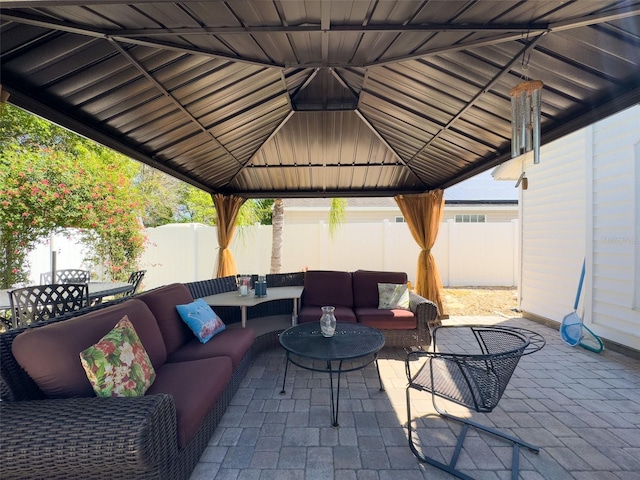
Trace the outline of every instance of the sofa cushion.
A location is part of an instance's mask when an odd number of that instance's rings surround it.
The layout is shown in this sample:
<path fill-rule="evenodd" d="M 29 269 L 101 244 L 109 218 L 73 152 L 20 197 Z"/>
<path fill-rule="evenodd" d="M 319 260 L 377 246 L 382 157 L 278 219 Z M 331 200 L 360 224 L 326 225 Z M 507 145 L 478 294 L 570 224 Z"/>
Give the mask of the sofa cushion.
<path fill-rule="evenodd" d="M 227 357 L 215 357 L 187 362 L 166 363 L 156 371 L 156 379 L 147 392 L 148 395 L 164 393 L 169 394 L 173 397 L 176 409 L 179 448 L 185 447 L 194 436 L 207 414 L 211 411 L 222 394 L 231 378 L 233 369 L 231 359 Z"/>
<path fill-rule="evenodd" d="M 320 306 L 303 306 L 298 313 L 298 323 L 319 322 L 323 312 Z M 355 323 L 357 320 L 356 315 L 351 307 L 336 306 L 334 312 L 337 322 L 342 322 Z"/>
<path fill-rule="evenodd" d="M 166 360 L 167 355 L 162 336 L 155 318 L 145 303 L 136 299 L 131 299 L 122 303 L 94 311 L 81 316 L 37 328 L 27 330 L 16 337 L 12 345 L 13 355 L 21 366 L 36 383 L 48 398 L 88 397 L 96 395 L 79 360 L 80 352 L 95 344 L 106 334 L 126 315 L 130 319 L 156 371 Z"/>
<path fill-rule="evenodd" d="M 378 309 L 409 309 L 410 303 L 409 291 L 406 284 L 380 283 L 378 285 L 378 294 L 379 298 Z"/>
<path fill-rule="evenodd" d="M 190 303 L 182 305 L 175 305 L 180 316 L 193 332 L 198 340 L 203 344 L 208 342 L 212 337 L 226 329 L 226 325 L 207 303 L 202 299 L 198 299 Z"/>
<path fill-rule="evenodd" d="M 189 328 L 182 320 L 175 307 L 177 304 L 187 304 L 194 301 L 186 286 L 182 284 L 175 283 L 148 291 L 136 297 L 140 300 L 146 303 L 149 308 L 156 318 L 160 330 L 166 347 L 167 354 L 172 354 L 179 348 L 193 339 L 193 333 Z"/>
<path fill-rule="evenodd" d="M 376 271 L 358 270 L 352 273 L 353 283 L 353 293 L 354 307 L 366 307 L 377 308 L 379 303 L 378 294 L 378 283 L 386 283 L 403 284 L 407 283 L 407 276 L 405 272 L 396 272 Z"/>
<path fill-rule="evenodd" d="M 417 321 L 415 316 L 411 311 L 402 309 L 393 309 L 389 310 L 366 307 L 355 308 L 355 312 L 359 323 L 378 329 L 385 330 L 409 330 L 417 328 Z"/>
<path fill-rule="evenodd" d="M 351 273 L 340 271 L 306 271 L 304 279 L 304 287 L 302 301 L 302 306 L 318 306 L 353 307 L 353 295 L 352 288 Z"/>
<path fill-rule="evenodd" d="M 153 382 L 155 378 L 155 372 L 147 353 L 128 317 L 125 315 L 98 343 L 89 347 L 80 353 L 80 361 L 95 392 L 100 397 L 131 397 L 142 396 Z"/>
<path fill-rule="evenodd" d="M 214 337 L 205 344 L 200 343 L 196 337 L 169 356 L 167 362 L 175 362 L 196 360 L 206 358 L 220 356 L 226 356 L 231 358 L 234 369 L 238 367 L 242 359 L 253 343 L 255 338 L 255 333 L 253 329 L 249 328 L 229 328 Z"/>

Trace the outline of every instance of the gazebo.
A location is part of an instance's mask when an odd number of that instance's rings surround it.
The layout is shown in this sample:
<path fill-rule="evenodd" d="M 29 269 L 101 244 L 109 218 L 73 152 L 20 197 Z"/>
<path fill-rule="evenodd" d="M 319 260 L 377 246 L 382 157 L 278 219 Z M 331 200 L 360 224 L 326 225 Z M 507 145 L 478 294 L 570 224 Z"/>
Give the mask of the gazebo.
<path fill-rule="evenodd" d="M 512 96 L 514 87 L 530 79 L 542 87 L 539 135 L 544 144 L 640 101 L 639 49 L 640 9 L 636 2 L 608 0 L 584 2 L 458 1 L 445 2 L 399 1 L 264 1 L 226 2 L 19 0 L 4 3 L 0 11 L 0 69 L 3 99 L 212 193 L 221 216 L 220 231 L 230 239 L 233 233 L 224 227 L 244 198 L 396 196 L 422 248 L 417 288 L 429 297 L 426 272 L 434 272 L 429 253 L 440 213 L 442 190 L 507 160 L 519 152 L 512 151 Z M 221 250 L 221 273 L 225 271 L 224 249 Z"/>

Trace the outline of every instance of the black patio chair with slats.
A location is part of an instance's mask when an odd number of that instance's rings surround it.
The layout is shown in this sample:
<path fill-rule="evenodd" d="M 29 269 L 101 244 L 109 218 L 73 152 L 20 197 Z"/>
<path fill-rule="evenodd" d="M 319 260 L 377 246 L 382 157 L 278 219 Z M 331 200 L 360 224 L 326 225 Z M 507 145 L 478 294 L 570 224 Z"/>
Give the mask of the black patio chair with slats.
<path fill-rule="evenodd" d="M 127 281 L 127 283 L 131 284 L 133 288 L 130 290 L 124 293 L 106 297 L 107 299 L 124 298 L 133 296 L 137 291 L 140 285 L 140 284 L 146 273 L 146 270 L 142 270 L 138 271 L 135 271 L 131 273 Z M 91 305 L 97 305 L 101 303 L 105 300 L 105 297 L 100 297 L 93 301 L 92 301 Z"/>
<path fill-rule="evenodd" d="M 89 305 L 88 288 L 86 283 L 79 284 L 51 284 L 32 286 L 11 290 L 9 294 L 12 316 L 13 327 L 24 326 L 54 318 L 68 312 L 84 308 Z"/>
<path fill-rule="evenodd" d="M 90 271 L 78 269 L 63 269 L 61 270 L 56 270 L 56 276 L 55 281 L 52 277 L 52 272 L 45 272 L 40 275 L 40 282 L 42 285 L 55 283 L 57 284 L 80 283 L 88 283 L 90 280 Z"/>
<path fill-rule="evenodd" d="M 129 283 L 133 285 L 133 289 L 122 296 L 130 296 L 134 295 L 137 291 L 146 273 L 146 270 L 140 270 L 131 273 L 127 281 Z"/>
<path fill-rule="evenodd" d="M 407 423 L 409 446 L 414 455 L 421 461 L 434 466 L 464 480 L 472 480 L 471 476 L 455 468 L 469 427 L 503 439 L 512 445 L 512 479 L 517 479 L 519 468 L 519 448 L 522 446 L 538 454 L 538 447 L 509 434 L 464 418 L 449 414 L 438 405 L 437 398 L 445 399 L 477 412 L 490 413 L 498 404 L 522 356 L 536 352 L 544 346 L 545 340 L 541 335 L 523 328 L 504 326 L 442 326 L 434 329 L 431 351 L 414 351 L 407 354 L 405 365 L 408 382 L 406 393 L 408 419 Z M 412 427 L 410 394 L 412 390 L 430 392 L 434 408 L 439 416 L 463 424 L 449 464 L 426 454 L 425 442 L 420 442 L 420 435 Z M 422 364 L 415 374 L 411 370 L 412 364 Z M 426 438 L 430 430 L 426 428 L 422 434 Z"/>

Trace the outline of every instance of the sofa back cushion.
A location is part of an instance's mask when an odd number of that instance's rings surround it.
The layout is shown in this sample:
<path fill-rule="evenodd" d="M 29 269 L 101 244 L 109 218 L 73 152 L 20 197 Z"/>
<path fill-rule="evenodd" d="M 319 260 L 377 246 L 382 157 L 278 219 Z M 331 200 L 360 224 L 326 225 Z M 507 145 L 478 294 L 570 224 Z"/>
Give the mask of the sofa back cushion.
<path fill-rule="evenodd" d="M 176 305 L 183 304 L 189 304 L 194 300 L 186 286 L 178 283 L 175 283 L 154 289 L 137 296 L 138 299 L 144 302 L 155 316 L 165 344 L 167 354 L 170 355 L 183 345 L 190 341 L 194 338 L 194 334 L 181 318 L 176 308 Z"/>
<path fill-rule="evenodd" d="M 352 288 L 351 273 L 340 271 L 321 271 L 317 270 L 305 272 L 303 297 L 302 298 L 302 305 L 311 306 L 334 306 L 353 307 L 353 295 Z"/>
<path fill-rule="evenodd" d="M 403 284 L 407 283 L 407 274 L 403 272 L 369 271 L 365 270 L 358 270 L 352 273 L 353 283 L 354 307 L 364 307 L 377 308 L 379 303 L 378 283 L 397 284 Z"/>
<path fill-rule="evenodd" d="M 17 336 L 12 344 L 12 353 L 21 367 L 25 370 L 47 397 L 52 398 L 85 397 L 96 396 L 81 363 L 80 352 L 97 343 L 105 335 L 126 315 L 133 325 L 153 365 L 157 369 L 165 363 L 167 355 L 162 336 L 155 318 L 145 303 L 134 298 L 119 304 L 98 310 L 67 320 L 40 327 L 29 329 Z"/>

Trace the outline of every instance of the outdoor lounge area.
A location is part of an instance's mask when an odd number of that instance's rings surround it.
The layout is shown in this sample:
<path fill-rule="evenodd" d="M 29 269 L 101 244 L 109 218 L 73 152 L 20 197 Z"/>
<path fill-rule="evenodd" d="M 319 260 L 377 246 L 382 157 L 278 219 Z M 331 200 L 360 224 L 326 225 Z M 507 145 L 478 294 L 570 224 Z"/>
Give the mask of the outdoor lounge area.
<path fill-rule="evenodd" d="M 11 395 L 24 396 L 32 386 L 15 384 L 21 374 L 12 370 L 11 344 L 15 335 L 10 332 L 1 336 L 3 386 L 2 419 L 2 478 L 78 478 L 75 458 L 59 456 L 82 451 L 84 469 L 92 466 L 85 478 L 99 478 L 106 470 L 121 478 L 262 479 L 445 479 L 453 476 L 418 460 L 409 446 L 407 425 L 407 348 L 386 345 L 378 352 L 377 363 L 359 364 L 348 358 L 340 376 L 328 375 L 324 361 L 312 361 L 315 371 L 289 364 L 280 335 L 291 326 L 291 299 L 264 302 L 249 310 L 244 327 L 253 331 L 255 340 L 197 437 L 156 472 L 147 474 L 137 471 L 158 455 L 140 457 L 126 446 L 130 441 L 143 451 L 172 451 L 171 422 L 172 402 L 164 395 L 145 395 L 145 410 L 127 408 L 127 423 L 141 420 L 155 410 L 155 396 L 162 405 L 151 424 L 164 425 L 162 437 L 145 437 L 129 427 L 126 442 L 117 440 L 125 433 L 112 416 L 118 419 L 123 406 L 111 401 L 95 418 L 90 409 L 98 405 L 95 398 L 55 399 L 15 402 Z M 493 412 L 476 414 L 468 408 L 439 399 L 438 406 L 449 413 L 500 430 L 538 446 L 539 454 L 522 447 L 517 454 L 519 475 L 511 476 L 513 457 L 511 444 L 470 428 L 462 448 L 456 455 L 456 438 L 461 432 L 460 425 L 438 416 L 429 393 L 412 391 L 410 402 L 413 445 L 421 453 L 446 465 L 455 454 L 459 473 L 477 479 L 527 478 L 536 479 L 640 479 L 640 361 L 609 350 L 598 354 L 562 343 L 558 330 L 523 318 L 458 316 L 442 320 L 443 328 L 461 325 L 485 325 L 491 329 L 512 328 L 528 330 L 542 340 L 543 349 L 521 358 Z M 185 284 L 194 298 L 219 295 L 236 287 L 233 277 Z M 226 339 L 236 338 L 244 330 L 237 307 L 219 307 L 219 313 L 228 320 Z M 64 434 L 66 426 L 44 420 L 58 409 L 55 402 L 68 402 L 70 408 L 63 420 L 73 434 Z M 95 305 L 91 320 L 105 322 L 102 313 L 112 309 L 122 311 L 128 299 L 119 299 L 113 306 Z M 300 273 L 269 276 L 270 286 L 299 283 Z M 471 354 L 470 342 L 456 337 L 447 349 Z M 146 300 L 149 293 L 133 296 L 133 302 L 147 301 L 157 316 L 161 311 Z M 408 362 L 414 373 L 426 360 L 421 357 Z M 159 301 L 167 287 L 149 291 Z M 111 460 L 104 463 L 103 448 L 113 449 Z M 27 460 L 26 452 L 38 451 L 38 462 Z M 132 464 L 113 462 L 114 455 Z M 186 346 L 194 356 L 196 347 Z M 339 323 L 337 331 L 350 323 Z M 96 448 L 84 451 L 90 443 Z"/>
<path fill-rule="evenodd" d="M 640 131 L 633 115 L 612 119 L 640 105 L 640 4 L 637 0 L 523 1 L 300 0 L 264 2 L 16 0 L 0 7 L 0 111 L 21 109 L 205 192 L 213 201 L 217 242 L 206 245 L 217 257 L 215 265 L 194 254 L 188 257 L 201 272 L 173 278 L 149 291 L 100 303 L 86 287 L 87 307 L 41 323 L 12 321 L 0 335 L 0 479 L 328 480 L 451 479 L 444 466 L 464 480 L 640 480 L 640 214 Z M 415 272 L 397 264 L 395 256 L 370 253 L 371 237 L 399 249 L 390 233 L 369 235 L 347 253 L 362 263 L 356 267 L 303 262 L 284 268 L 278 261 L 289 250 L 311 248 L 304 234 L 274 241 L 272 272 L 328 268 L 404 271 L 415 287 L 401 314 L 381 315 L 371 297 L 338 303 L 345 288 L 316 303 L 297 288 L 272 301 L 217 303 L 206 322 L 188 322 L 176 307 L 212 306 L 203 299 L 235 291 L 238 270 L 232 251 L 240 210 L 248 201 L 319 198 L 342 199 L 392 197 L 418 250 Z M 451 316 L 443 307 L 441 274 L 433 252 L 443 220 L 444 190 L 496 167 L 517 188 L 519 209 L 513 286 L 518 288 L 518 317 Z M 486 324 L 490 331 L 529 329 L 541 350 L 520 353 L 505 374 L 495 371 L 495 361 L 529 345 L 479 353 L 480 367 L 460 365 L 468 390 L 493 393 L 489 408 L 437 401 L 448 413 L 524 439 L 523 449 L 443 418 L 431 395 L 408 372 L 422 372 L 429 356 L 408 357 L 407 349 L 427 347 L 443 326 Z M 584 265 L 573 310 L 608 343 L 601 354 L 563 343 L 556 326 L 571 306 L 579 271 L 573 263 Z M 2 199 L 15 210 L 17 221 L 2 221 L 6 256 L 26 249 L 15 225 L 37 225 L 32 206 Z M 8 136 L 5 165 L 16 166 L 33 139 L 41 159 L 70 156 L 19 131 Z M 45 188 L 30 189 L 23 179 L 0 194 L 42 193 L 65 203 L 69 185 L 43 177 Z M 95 208 L 91 202 L 102 194 L 93 191 L 73 213 L 89 220 L 88 210 L 106 214 L 86 229 L 118 224 L 123 210 Z M 72 173 L 82 174 L 99 155 L 74 147 Z M 112 393 L 112 375 L 137 398 L 96 398 L 95 394 Z M 314 318 L 327 303 L 338 307 L 323 330 Z M 470 235 L 474 257 L 489 257 L 481 235 Z M 272 289 L 303 285 L 286 274 L 278 274 Z M 444 396 L 462 398 L 463 382 L 449 384 Z M 451 336 L 452 351 L 467 353 L 468 341 Z M 181 238 L 169 254 L 184 263 Z M 219 334 L 207 344 L 198 333 Z M 456 257 L 470 271 L 477 265 Z M 486 373 L 480 385 L 468 379 Z M 375 256 L 383 265 L 364 265 Z"/>

